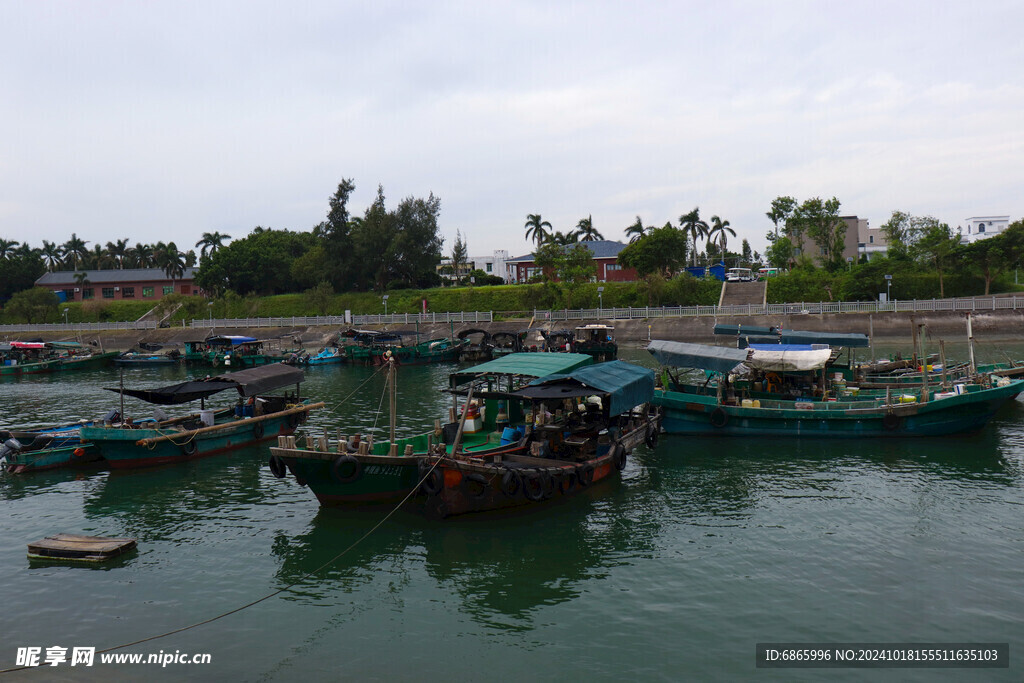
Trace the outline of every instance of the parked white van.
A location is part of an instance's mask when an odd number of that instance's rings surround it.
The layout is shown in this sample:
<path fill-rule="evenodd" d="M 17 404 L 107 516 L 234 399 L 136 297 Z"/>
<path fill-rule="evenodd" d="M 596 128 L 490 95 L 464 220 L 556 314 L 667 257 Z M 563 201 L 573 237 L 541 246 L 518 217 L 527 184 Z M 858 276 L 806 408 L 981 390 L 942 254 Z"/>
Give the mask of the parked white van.
<path fill-rule="evenodd" d="M 750 282 L 756 280 L 750 268 L 730 268 L 726 274 L 726 282 Z"/>

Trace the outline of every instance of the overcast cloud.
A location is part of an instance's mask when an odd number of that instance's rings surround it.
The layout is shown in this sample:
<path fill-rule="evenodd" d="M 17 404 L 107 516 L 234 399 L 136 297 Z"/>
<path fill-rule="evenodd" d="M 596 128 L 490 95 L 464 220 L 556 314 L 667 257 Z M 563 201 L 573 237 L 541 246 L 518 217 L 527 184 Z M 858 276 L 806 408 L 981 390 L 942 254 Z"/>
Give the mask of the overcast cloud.
<path fill-rule="evenodd" d="M 471 256 L 507 248 L 514 256 L 530 251 L 522 229 L 527 213 L 538 213 L 564 232 L 588 215 L 607 239 L 619 239 L 638 214 L 646 224 L 661 225 L 699 206 L 703 217 L 722 216 L 754 249 L 764 250 L 770 201 L 777 196 L 839 198 L 843 211 L 882 225 L 894 209 L 935 216 L 955 227 L 973 215 L 1024 215 L 1021 174 L 1024 110 L 1024 4 L 1017 2 L 483 2 L 49 2 L 0 0 L 0 236 L 40 246 L 43 239 L 64 243 L 73 231 L 92 245 L 122 238 L 135 242 L 173 241 L 190 249 L 205 231 L 245 236 L 255 226 L 307 231 L 326 217 L 328 198 L 343 177 L 357 182 L 349 209 L 360 215 L 382 183 L 390 208 L 406 196 L 439 195 L 447 252 L 458 229 L 466 236 Z"/>

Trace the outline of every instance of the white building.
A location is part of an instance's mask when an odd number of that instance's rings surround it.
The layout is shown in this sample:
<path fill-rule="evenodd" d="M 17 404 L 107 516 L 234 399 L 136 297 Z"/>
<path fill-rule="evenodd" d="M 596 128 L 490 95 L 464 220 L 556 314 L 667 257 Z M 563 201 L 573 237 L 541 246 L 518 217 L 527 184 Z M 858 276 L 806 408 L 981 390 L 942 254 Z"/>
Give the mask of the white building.
<path fill-rule="evenodd" d="M 966 226 L 960 228 L 961 238 L 961 243 L 970 243 L 996 235 L 1000 233 L 1008 227 L 1009 223 L 1009 216 L 982 216 L 980 217 L 972 217 L 966 219 Z"/>
<path fill-rule="evenodd" d="M 491 256 L 472 256 L 467 258 L 467 262 L 461 266 L 458 274 L 451 271 L 451 257 L 443 258 L 437 268 L 438 273 L 442 278 L 451 280 L 457 277 L 461 278 L 467 276 L 472 270 L 480 270 L 489 275 L 502 277 L 505 281 L 509 281 L 505 263 L 509 258 L 508 250 L 495 250 Z"/>

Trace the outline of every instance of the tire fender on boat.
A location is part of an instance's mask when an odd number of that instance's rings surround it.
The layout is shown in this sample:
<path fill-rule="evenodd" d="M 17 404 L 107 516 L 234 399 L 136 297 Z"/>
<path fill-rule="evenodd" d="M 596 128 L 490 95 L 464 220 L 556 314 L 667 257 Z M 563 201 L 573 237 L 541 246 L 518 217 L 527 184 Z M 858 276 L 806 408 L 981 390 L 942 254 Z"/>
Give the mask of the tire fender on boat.
<path fill-rule="evenodd" d="M 532 501 L 540 501 L 544 499 L 546 491 L 545 481 L 542 473 L 538 471 L 534 471 L 523 476 L 523 492 L 526 498 Z"/>
<path fill-rule="evenodd" d="M 649 432 L 645 438 L 645 444 L 649 449 L 653 449 L 657 446 L 659 438 L 658 427 L 652 427 Z"/>
<path fill-rule="evenodd" d="M 594 474 L 594 466 L 588 463 L 577 467 L 576 477 L 577 481 L 581 488 L 583 488 L 589 485 L 593 482 Z"/>
<path fill-rule="evenodd" d="M 501 489 L 504 494 L 509 497 L 515 497 L 523 485 L 522 479 L 517 471 L 509 468 L 502 477 L 501 485 Z"/>
<path fill-rule="evenodd" d="M 729 416 L 725 409 L 720 406 L 711 411 L 710 420 L 711 425 L 717 428 L 721 428 L 727 425 L 729 420 Z"/>
<path fill-rule="evenodd" d="M 477 473 L 470 473 L 463 476 L 462 485 L 466 494 L 471 498 L 479 500 L 485 497 L 490 487 L 488 479 L 484 475 Z M 475 489 L 479 486 L 479 490 Z"/>
<path fill-rule="evenodd" d="M 287 423 L 290 429 L 294 429 L 298 427 L 301 422 L 303 417 L 306 414 L 299 412 L 288 415 L 287 419 Z"/>
<path fill-rule="evenodd" d="M 264 435 L 265 431 L 263 422 L 256 422 L 253 426 L 253 435 L 256 440 L 261 439 Z"/>
<path fill-rule="evenodd" d="M 432 469 L 421 462 L 420 467 L 420 477 L 421 481 L 420 488 L 427 496 L 435 496 L 441 493 L 444 487 L 444 478 L 443 473 L 440 469 L 434 468 Z"/>
<path fill-rule="evenodd" d="M 888 413 L 883 417 L 882 422 L 883 428 L 888 431 L 895 431 L 902 425 L 902 418 L 894 413 Z"/>
<path fill-rule="evenodd" d="M 188 456 L 194 455 L 197 451 L 197 447 L 194 438 L 190 438 L 181 445 L 181 449 L 184 454 Z"/>
<path fill-rule="evenodd" d="M 355 481 L 360 478 L 362 471 L 362 465 L 359 460 L 352 456 L 346 454 L 338 457 L 334 462 L 332 466 L 332 475 L 338 483 L 347 484 Z M 349 464 L 353 465 L 351 474 L 345 475 L 344 470 Z"/>
<path fill-rule="evenodd" d="M 627 454 L 624 448 L 618 443 L 614 448 L 613 456 L 612 459 L 617 469 L 621 471 L 625 468 L 627 460 Z"/>
<path fill-rule="evenodd" d="M 287 475 L 287 467 L 282 459 L 276 455 L 269 458 L 269 468 L 275 478 L 282 479 Z"/>
<path fill-rule="evenodd" d="M 565 495 L 573 491 L 577 487 L 578 478 L 575 469 L 565 471 L 559 476 L 558 483 L 558 489 L 561 494 Z"/>

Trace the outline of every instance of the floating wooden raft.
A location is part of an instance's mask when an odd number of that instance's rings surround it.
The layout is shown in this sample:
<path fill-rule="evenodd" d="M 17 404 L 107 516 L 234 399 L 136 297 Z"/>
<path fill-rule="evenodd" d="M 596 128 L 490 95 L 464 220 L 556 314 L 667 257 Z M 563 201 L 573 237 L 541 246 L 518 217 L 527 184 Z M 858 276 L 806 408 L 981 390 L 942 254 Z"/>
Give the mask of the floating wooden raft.
<path fill-rule="evenodd" d="M 28 545 L 28 555 L 29 559 L 66 560 L 101 562 L 114 558 L 135 548 L 137 540 L 129 538 L 116 538 L 87 536 L 68 534 L 57 534 Z"/>

